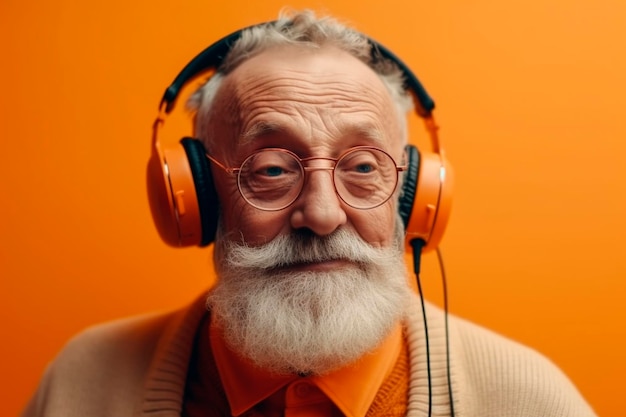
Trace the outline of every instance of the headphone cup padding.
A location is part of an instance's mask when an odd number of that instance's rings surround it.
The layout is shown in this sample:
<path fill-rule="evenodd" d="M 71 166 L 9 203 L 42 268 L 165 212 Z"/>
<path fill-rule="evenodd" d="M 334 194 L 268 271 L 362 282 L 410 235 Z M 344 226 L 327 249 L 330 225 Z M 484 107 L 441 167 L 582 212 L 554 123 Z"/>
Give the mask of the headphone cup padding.
<path fill-rule="evenodd" d="M 186 153 L 193 178 L 196 192 L 200 219 L 202 229 L 200 246 L 205 246 L 213 242 L 217 228 L 218 218 L 218 209 L 219 203 L 213 181 L 210 167 L 203 144 L 197 139 L 186 137 L 180 141 Z"/>
<path fill-rule="evenodd" d="M 420 157 L 418 149 L 412 145 L 405 145 L 405 151 L 407 155 L 407 169 L 403 177 L 402 188 L 399 195 L 398 210 L 403 222 L 405 229 L 408 227 L 417 191 L 418 179 L 419 173 Z"/>

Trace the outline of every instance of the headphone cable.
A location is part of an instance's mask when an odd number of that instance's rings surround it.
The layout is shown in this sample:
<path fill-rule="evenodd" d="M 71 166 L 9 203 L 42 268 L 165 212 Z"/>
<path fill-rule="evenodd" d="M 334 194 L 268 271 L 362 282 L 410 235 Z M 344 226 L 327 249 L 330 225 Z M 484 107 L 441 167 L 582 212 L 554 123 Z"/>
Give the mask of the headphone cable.
<path fill-rule="evenodd" d="M 420 277 L 421 261 L 421 257 L 422 249 L 425 244 L 425 241 L 421 239 L 412 239 L 410 243 L 413 249 L 413 260 L 414 270 L 416 277 L 423 318 L 424 331 L 426 351 L 427 363 L 428 393 L 428 416 L 431 417 L 432 413 L 432 385 L 431 370 L 430 349 L 428 325 L 426 314 L 424 297 L 422 289 Z"/>
<path fill-rule="evenodd" d="M 448 300 L 447 281 L 442 252 L 438 246 L 436 250 L 441 275 L 443 291 L 444 313 L 445 338 L 446 356 L 446 363 L 447 379 L 450 413 L 451 417 L 455 416 L 451 377 L 451 367 L 450 348 L 449 327 L 448 323 L 449 311 Z"/>

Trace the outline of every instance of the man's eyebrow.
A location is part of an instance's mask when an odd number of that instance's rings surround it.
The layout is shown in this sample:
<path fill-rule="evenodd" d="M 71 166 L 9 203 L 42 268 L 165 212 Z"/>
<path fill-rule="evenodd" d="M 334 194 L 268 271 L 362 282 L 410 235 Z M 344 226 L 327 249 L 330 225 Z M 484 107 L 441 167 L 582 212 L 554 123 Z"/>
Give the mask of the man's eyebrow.
<path fill-rule="evenodd" d="M 359 125 L 354 127 L 351 131 L 351 135 L 360 138 L 366 139 L 375 143 L 382 146 L 385 142 L 385 135 L 380 130 L 370 126 Z"/>
<path fill-rule="evenodd" d="M 239 140 L 240 144 L 245 144 L 249 143 L 255 139 L 261 137 L 270 135 L 276 133 L 284 132 L 286 130 L 277 123 L 265 121 L 261 121 L 254 124 L 246 130 L 239 136 Z"/>
<path fill-rule="evenodd" d="M 239 144 L 247 144 L 258 138 L 278 133 L 285 133 L 289 132 L 286 128 L 278 123 L 267 121 L 261 121 L 254 124 L 242 133 L 239 137 Z M 385 135 L 378 129 L 372 126 L 366 125 L 357 125 L 346 128 L 346 132 L 342 137 L 352 137 L 361 138 L 374 143 L 380 146 L 384 145 L 385 141 Z"/>

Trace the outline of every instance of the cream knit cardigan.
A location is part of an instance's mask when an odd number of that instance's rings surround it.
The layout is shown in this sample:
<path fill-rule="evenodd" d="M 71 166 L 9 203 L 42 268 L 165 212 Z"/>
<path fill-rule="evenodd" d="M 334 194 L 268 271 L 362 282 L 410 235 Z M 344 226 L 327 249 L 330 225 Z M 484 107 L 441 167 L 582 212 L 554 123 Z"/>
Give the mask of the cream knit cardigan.
<path fill-rule="evenodd" d="M 180 417 L 188 364 L 195 335 L 201 320 L 207 312 L 203 295 L 191 305 L 176 312 L 125 319 L 88 329 L 70 341 L 48 368 L 37 391 L 23 412 L 22 417 Z M 588 417 L 596 415 L 566 376 L 548 360 L 536 352 L 480 327 L 451 315 L 449 319 L 451 374 L 455 417 Z M 428 416 L 428 383 L 422 310 L 416 298 L 415 307 L 406 315 L 405 330 L 410 350 L 411 375 L 407 417 Z M 438 308 L 427 304 L 426 314 L 429 333 L 433 416 L 450 416 L 446 362 L 444 315 Z"/>

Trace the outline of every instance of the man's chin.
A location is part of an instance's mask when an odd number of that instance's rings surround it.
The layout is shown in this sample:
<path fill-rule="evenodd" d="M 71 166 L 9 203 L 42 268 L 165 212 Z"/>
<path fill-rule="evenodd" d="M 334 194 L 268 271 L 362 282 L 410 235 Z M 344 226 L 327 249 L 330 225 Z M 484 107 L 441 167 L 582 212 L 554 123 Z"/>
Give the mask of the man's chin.
<path fill-rule="evenodd" d="M 250 356 L 246 355 L 253 363 L 260 368 L 277 375 L 297 375 L 304 376 L 325 375 L 351 365 L 355 363 L 366 354 L 375 350 L 383 341 L 385 337 L 382 337 L 370 346 L 364 349 L 359 349 L 355 348 L 351 351 L 342 350 L 326 356 L 318 355 L 312 355 L 311 349 L 305 349 L 301 352 L 292 351 L 288 361 L 284 361 L 284 352 L 278 351 L 274 357 L 271 352 L 265 351 L 263 355 L 259 356 L 255 355 Z M 346 341 L 337 341 L 337 345 L 341 345 L 347 343 Z"/>

